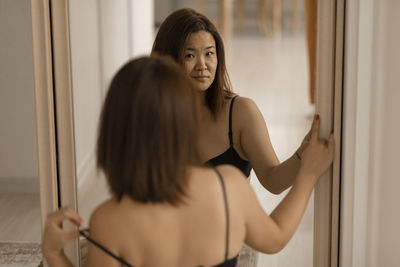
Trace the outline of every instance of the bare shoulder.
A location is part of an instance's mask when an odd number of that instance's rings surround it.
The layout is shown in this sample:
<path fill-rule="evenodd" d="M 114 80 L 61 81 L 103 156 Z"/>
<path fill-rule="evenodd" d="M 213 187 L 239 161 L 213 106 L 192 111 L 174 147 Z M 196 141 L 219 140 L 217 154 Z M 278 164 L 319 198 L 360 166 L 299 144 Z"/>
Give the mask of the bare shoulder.
<path fill-rule="evenodd" d="M 214 168 L 218 170 L 218 172 L 224 177 L 230 177 L 230 179 L 236 179 L 243 178 L 244 176 L 240 170 L 233 166 L 228 164 L 224 164 L 226 165 L 220 165 Z"/>
<path fill-rule="evenodd" d="M 233 185 L 239 186 L 244 183 L 248 184 L 246 178 L 240 170 L 235 167 L 231 165 L 221 165 L 214 168 L 204 167 L 193 168 L 190 176 L 192 177 L 193 185 L 198 189 L 201 185 L 205 191 L 207 187 L 208 188 L 219 188 L 215 186 L 219 182 L 217 178 L 217 174 L 216 169 L 220 175 L 221 174 L 223 180 L 226 186 L 235 186 Z"/>
<path fill-rule="evenodd" d="M 249 183 L 246 178 L 240 170 L 235 167 L 231 165 L 221 165 L 217 167 L 216 168 L 221 175 L 224 182 L 227 188 L 229 188 L 232 190 L 237 191 L 241 191 L 243 187 L 249 187 Z"/>
<path fill-rule="evenodd" d="M 245 97 L 240 96 L 236 97 L 234 105 L 236 110 L 247 112 L 251 112 L 258 109 L 257 105 L 253 99 L 246 97 Z"/>
<path fill-rule="evenodd" d="M 100 233 L 100 234 L 108 232 L 109 231 L 102 231 L 105 230 L 115 223 L 113 219 L 119 216 L 116 216 L 117 210 L 117 202 L 115 199 L 111 199 L 104 202 L 97 207 L 92 214 L 90 220 L 90 228 L 91 234 L 94 233 Z"/>
<path fill-rule="evenodd" d="M 248 123 L 253 123 L 261 119 L 263 119 L 262 115 L 257 105 L 254 101 L 253 99 L 239 96 L 235 99 L 234 110 L 235 115 L 234 116 L 241 125 L 245 124 L 246 125 L 250 124 Z"/>

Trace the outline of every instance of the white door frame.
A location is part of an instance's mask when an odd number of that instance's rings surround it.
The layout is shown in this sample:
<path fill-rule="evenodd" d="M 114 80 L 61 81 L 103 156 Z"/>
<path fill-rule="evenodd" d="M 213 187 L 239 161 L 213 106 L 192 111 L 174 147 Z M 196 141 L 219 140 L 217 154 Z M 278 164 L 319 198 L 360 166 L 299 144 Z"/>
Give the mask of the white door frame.
<path fill-rule="evenodd" d="M 70 45 L 69 22 L 69 4 L 68 0 L 50 0 L 51 6 L 52 37 L 53 49 L 54 88 L 56 108 L 56 118 L 58 171 L 60 200 L 62 206 L 67 206 L 77 211 L 77 196 L 75 156 L 74 123 L 73 112 L 72 78 L 71 69 Z M 80 256 L 78 239 L 66 245 L 64 249 L 65 254 L 75 266 L 79 266 L 79 262 Z M 77 227 L 67 221 L 62 226 L 67 231 L 73 230 Z"/>
<path fill-rule="evenodd" d="M 316 185 L 314 197 L 314 258 L 313 263 L 314 267 L 327 266 L 338 267 L 339 219 L 340 179 L 341 161 L 342 87 L 342 81 L 344 23 L 345 0 L 337 0 L 335 1 L 318 1 L 317 32 L 317 51 L 316 74 L 316 111 L 321 117 L 321 129 L 320 133 L 322 137 L 328 138 L 331 130 L 334 129 L 335 145 L 335 154 L 333 165 L 320 179 Z"/>
<path fill-rule="evenodd" d="M 50 13 L 48 1 L 44 0 L 31 0 L 32 33 L 33 41 L 33 57 L 34 71 L 35 93 L 37 135 L 40 188 L 40 195 L 41 211 L 42 227 L 44 227 L 44 223 L 48 213 L 52 212 L 58 208 L 58 195 L 56 142 L 53 89 L 52 52 L 51 44 Z"/>

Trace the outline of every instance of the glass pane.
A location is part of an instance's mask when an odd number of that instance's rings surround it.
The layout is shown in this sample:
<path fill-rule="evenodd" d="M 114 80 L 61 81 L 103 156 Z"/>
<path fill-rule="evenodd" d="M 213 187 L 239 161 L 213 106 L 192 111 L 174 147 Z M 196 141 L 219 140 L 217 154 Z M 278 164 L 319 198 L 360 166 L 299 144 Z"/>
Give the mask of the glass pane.
<path fill-rule="evenodd" d="M 282 161 L 293 155 L 310 127 L 315 108 L 310 102 L 309 68 L 308 63 L 305 13 L 302 1 L 269 1 L 275 3 L 282 2 L 280 7 L 275 6 L 261 6 L 263 1 L 232 1 L 232 11 L 235 15 L 231 19 L 233 31 L 225 30 L 220 15 L 221 1 L 204 1 L 204 12 L 214 22 L 218 24 L 225 37 L 226 56 L 227 66 L 234 92 L 254 100 L 262 113 L 268 127 L 271 140 L 278 157 Z M 173 1 L 155 0 L 154 5 L 141 3 L 147 8 L 135 8 L 137 1 L 89 1 L 69 0 L 72 79 L 74 102 L 74 109 L 78 195 L 78 209 L 86 226 L 95 207 L 109 196 L 105 180 L 95 168 L 95 150 L 98 120 L 101 106 L 106 90 L 112 76 L 123 63 L 133 56 L 150 51 L 153 37 L 152 33 L 168 14 L 177 8 L 186 7 L 196 8 L 201 1 Z M 245 265 L 254 267 L 269 266 L 312 266 L 313 258 L 313 195 L 297 232 L 285 249 L 274 255 L 259 254 L 256 263 Z M 261 186 L 254 173 L 251 173 L 251 183 L 264 209 L 270 213 L 284 196 L 285 192 L 277 196 L 270 193 Z M 135 10 L 146 10 L 154 7 L 154 12 L 141 14 L 141 28 L 133 22 Z M 260 16 L 260 9 L 265 10 L 265 14 Z M 145 38 L 145 43 L 137 43 Z M 149 30 L 142 31 L 149 25 Z"/>

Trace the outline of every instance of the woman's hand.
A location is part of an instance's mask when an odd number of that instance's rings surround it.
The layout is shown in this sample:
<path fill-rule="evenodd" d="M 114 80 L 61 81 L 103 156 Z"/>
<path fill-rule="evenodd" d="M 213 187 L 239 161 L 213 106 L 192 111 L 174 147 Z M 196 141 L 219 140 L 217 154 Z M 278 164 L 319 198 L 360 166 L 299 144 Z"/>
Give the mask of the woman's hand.
<path fill-rule="evenodd" d="M 330 135 L 328 141 L 319 139 L 320 122 L 318 114 L 315 119 L 314 119 L 310 134 L 310 138 L 309 143 L 307 147 L 302 154 L 302 158 L 300 170 L 301 172 L 305 172 L 311 176 L 315 177 L 315 182 L 326 170 L 332 162 L 334 153 L 334 144 L 333 131 Z"/>
<path fill-rule="evenodd" d="M 296 153 L 298 153 L 299 156 L 302 157 L 302 155 L 305 149 L 308 147 L 311 137 L 312 127 L 308 133 L 307 133 L 302 142 L 300 146 L 297 150 Z M 316 120 L 316 116 L 315 115 L 314 120 Z"/>
<path fill-rule="evenodd" d="M 79 231 L 75 230 L 67 233 L 61 228 L 61 224 L 63 220 L 68 220 L 80 227 L 82 221 L 81 217 L 74 211 L 70 208 L 64 207 L 59 210 L 48 215 L 45 225 L 42 247 L 43 252 L 46 258 L 52 257 L 54 255 L 58 255 L 62 254 L 62 250 L 66 244 L 79 237 Z"/>

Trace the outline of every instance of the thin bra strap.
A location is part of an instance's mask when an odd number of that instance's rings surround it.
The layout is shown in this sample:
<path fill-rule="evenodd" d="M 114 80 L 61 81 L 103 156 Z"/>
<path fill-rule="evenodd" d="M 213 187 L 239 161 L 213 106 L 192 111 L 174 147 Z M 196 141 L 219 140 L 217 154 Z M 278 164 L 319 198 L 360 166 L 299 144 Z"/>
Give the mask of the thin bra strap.
<path fill-rule="evenodd" d="M 235 98 L 239 95 L 237 95 L 233 97 L 231 101 L 229 115 L 229 130 L 228 134 L 230 143 L 230 146 L 233 146 L 232 131 L 232 113 L 233 105 Z"/>
<path fill-rule="evenodd" d="M 124 265 L 130 267 L 134 267 L 128 263 L 122 258 L 117 256 L 96 241 L 89 237 L 84 231 L 87 231 L 87 228 L 86 230 L 82 230 L 78 232 L 83 236 L 90 242 L 96 246 L 107 254 L 115 259 Z"/>
<path fill-rule="evenodd" d="M 229 246 L 229 234 L 230 230 L 229 217 L 229 212 L 227 198 L 226 190 L 224 182 L 222 177 L 219 171 L 215 168 L 214 169 L 218 176 L 221 183 L 222 188 L 223 192 L 224 202 L 225 207 L 226 223 L 226 242 L 225 247 L 226 245 L 225 256 L 225 262 L 228 258 Z"/>

